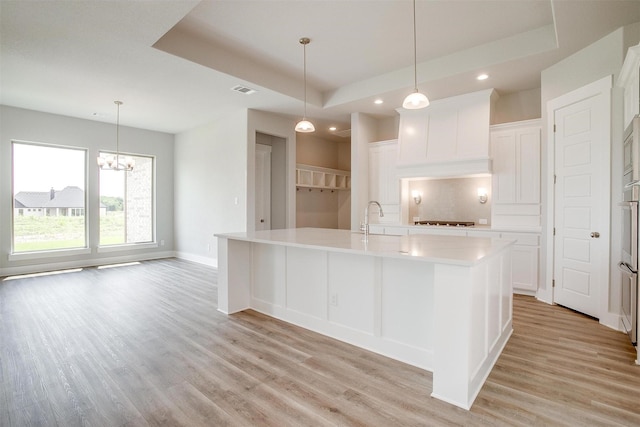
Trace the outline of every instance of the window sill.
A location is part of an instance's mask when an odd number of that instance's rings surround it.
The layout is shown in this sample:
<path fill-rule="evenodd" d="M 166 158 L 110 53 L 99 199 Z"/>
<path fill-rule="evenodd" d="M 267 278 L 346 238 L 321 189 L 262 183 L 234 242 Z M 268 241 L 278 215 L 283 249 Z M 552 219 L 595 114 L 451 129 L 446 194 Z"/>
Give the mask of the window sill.
<path fill-rule="evenodd" d="M 157 248 L 158 244 L 155 242 L 148 242 L 150 243 L 131 244 L 127 244 L 104 246 L 97 246 L 97 253 L 103 253 L 120 252 L 134 250 L 140 250 Z"/>
<path fill-rule="evenodd" d="M 90 248 L 80 248 L 76 249 L 65 249 L 45 251 L 29 252 L 13 253 L 8 255 L 8 260 L 11 261 L 30 260 L 46 258 L 68 257 L 89 254 L 92 252 Z"/>

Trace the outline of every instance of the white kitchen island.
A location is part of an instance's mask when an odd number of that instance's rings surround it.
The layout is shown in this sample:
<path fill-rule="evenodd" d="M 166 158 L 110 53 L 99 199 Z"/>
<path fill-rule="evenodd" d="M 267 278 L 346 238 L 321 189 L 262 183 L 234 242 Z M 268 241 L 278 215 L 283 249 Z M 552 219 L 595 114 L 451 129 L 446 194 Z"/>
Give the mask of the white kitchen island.
<path fill-rule="evenodd" d="M 218 305 L 221 312 L 228 314 L 251 309 L 433 372 L 432 396 L 466 409 L 470 408 L 512 332 L 512 298 L 510 262 L 511 241 L 476 237 L 410 235 L 406 236 L 370 235 L 366 240 L 363 234 L 342 230 L 303 228 L 241 233 L 218 234 Z"/>

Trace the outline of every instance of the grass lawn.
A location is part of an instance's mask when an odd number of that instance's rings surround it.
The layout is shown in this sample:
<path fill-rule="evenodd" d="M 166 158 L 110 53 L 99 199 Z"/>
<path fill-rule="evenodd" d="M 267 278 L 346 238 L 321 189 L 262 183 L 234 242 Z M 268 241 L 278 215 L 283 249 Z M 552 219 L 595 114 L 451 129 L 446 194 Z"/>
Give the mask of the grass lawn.
<path fill-rule="evenodd" d="M 15 216 L 14 221 L 14 252 L 24 252 L 76 248 L 86 247 L 85 236 L 85 217 L 53 216 Z M 107 245 L 124 243 L 124 212 L 111 212 L 107 215 L 100 218 L 100 245 Z"/>

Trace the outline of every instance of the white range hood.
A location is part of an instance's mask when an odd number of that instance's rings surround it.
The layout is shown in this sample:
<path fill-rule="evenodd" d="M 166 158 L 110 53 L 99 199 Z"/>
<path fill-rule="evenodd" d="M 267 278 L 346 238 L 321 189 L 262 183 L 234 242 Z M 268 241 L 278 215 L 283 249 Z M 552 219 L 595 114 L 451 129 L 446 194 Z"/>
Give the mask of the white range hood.
<path fill-rule="evenodd" d="M 433 101 L 428 108 L 418 110 L 397 109 L 400 115 L 399 127 L 397 173 L 402 178 L 471 176 L 491 174 L 492 165 L 490 155 L 490 122 L 494 104 L 498 97 L 494 89 Z"/>

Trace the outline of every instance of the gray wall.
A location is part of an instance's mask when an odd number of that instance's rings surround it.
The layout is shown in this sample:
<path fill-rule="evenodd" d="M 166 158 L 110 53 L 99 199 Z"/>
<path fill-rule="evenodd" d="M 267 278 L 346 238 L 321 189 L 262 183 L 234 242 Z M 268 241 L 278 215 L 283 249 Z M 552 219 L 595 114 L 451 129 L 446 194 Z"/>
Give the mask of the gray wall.
<path fill-rule="evenodd" d="M 534 89 L 502 95 L 497 99 L 491 124 L 498 124 L 533 119 L 541 118 L 541 91 L 539 87 Z"/>
<path fill-rule="evenodd" d="M 296 193 L 296 227 L 341 228 L 350 229 L 350 191 L 340 191 L 300 188 Z M 313 134 L 301 134 L 297 136 L 296 149 L 296 158 L 297 163 L 347 171 L 351 170 L 350 138 L 339 141 L 328 140 Z"/>
<path fill-rule="evenodd" d="M 156 240 L 165 240 L 165 245 L 151 248 L 144 244 L 144 249 L 125 249 L 99 253 L 97 249 L 99 224 L 99 197 L 98 168 L 95 160 L 99 150 L 115 150 L 115 124 L 105 123 L 4 106 L 0 107 L 0 275 L 15 274 L 61 268 L 66 268 L 163 257 L 172 255 L 174 243 L 173 212 L 174 198 L 173 135 L 164 133 L 120 126 L 120 149 L 124 152 L 156 156 Z M 12 206 L 11 173 L 11 140 L 56 144 L 87 149 L 87 181 L 86 186 L 88 198 L 87 217 L 89 228 L 88 245 L 91 253 L 76 254 L 67 256 L 35 255 L 28 259 L 8 260 L 11 247 L 11 210 Z"/>

